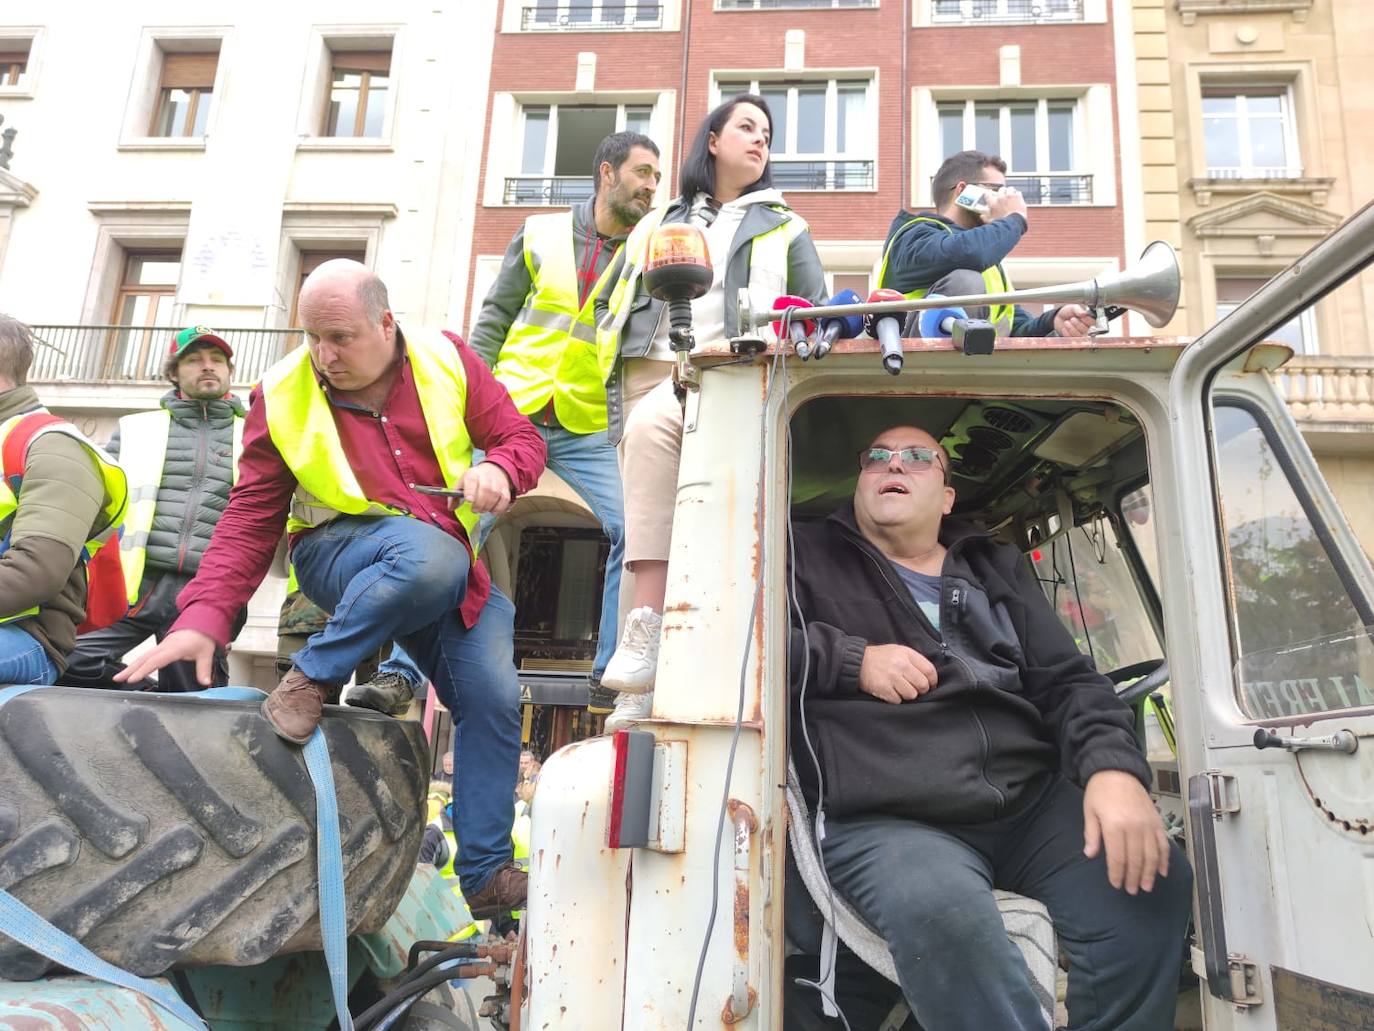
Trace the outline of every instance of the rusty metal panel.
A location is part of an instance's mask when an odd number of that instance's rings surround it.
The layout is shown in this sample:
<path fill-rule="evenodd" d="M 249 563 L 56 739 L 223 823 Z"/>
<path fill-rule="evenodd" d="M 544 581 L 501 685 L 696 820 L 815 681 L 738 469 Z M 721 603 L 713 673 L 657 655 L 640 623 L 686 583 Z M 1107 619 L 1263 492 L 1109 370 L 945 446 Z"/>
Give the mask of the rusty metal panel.
<path fill-rule="evenodd" d="M 526 1010 L 520 1026 L 550 1031 L 652 1026 L 621 1019 L 626 973 L 626 929 L 632 858 L 644 854 L 637 850 L 607 848 L 606 837 L 613 759 L 610 737 L 599 737 L 572 744 L 555 753 L 543 765 L 533 814 L 525 934 L 528 945 L 526 979 Z"/>
<path fill-rule="evenodd" d="M 0 981 L 0 1027 L 12 1031 L 158 1031 L 202 1031 L 168 1013 L 137 993 L 105 982 L 82 976 L 50 978 L 31 982 Z M 172 987 L 165 979 L 157 979 L 157 983 Z"/>
<path fill-rule="evenodd" d="M 1271 971 L 1277 1031 L 1374 1031 L 1374 995 L 1340 986 L 1279 967 L 1271 967 Z"/>

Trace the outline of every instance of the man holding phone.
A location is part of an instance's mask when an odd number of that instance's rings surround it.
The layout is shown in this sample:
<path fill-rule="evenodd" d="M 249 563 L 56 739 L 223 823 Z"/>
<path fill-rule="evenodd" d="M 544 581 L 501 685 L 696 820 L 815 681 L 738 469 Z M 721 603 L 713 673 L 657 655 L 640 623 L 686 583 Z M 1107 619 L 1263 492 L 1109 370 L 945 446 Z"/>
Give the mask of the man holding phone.
<path fill-rule="evenodd" d="M 441 330 L 398 326 L 383 282 L 359 262 L 338 258 L 321 265 L 301 287 L 298 308 L 307 343 L 272 366 L 252 393 L 244 430 L 240 478 L 194 578 L 178 597 L 180 615 L 164 640 L 115 678 L 135 681 L 173 661 L 194 660 L 199 681 L 208 687 L 215 646 L 226 646 L 232 619 L 264 579 L 284 527 L 289 536 L 290 558 L 303 594 L 333 616 L 293 657 L 293 665 L 263 705 L 263 714 L 281 739 L 304 745 L 360 660 L 389 640 L 397 640 L 431 681 L 454 720 L 460 880 L 471 910 L 481 919 L 522 906 L 527 875 L 513 865 L 510 832 L 520 741 L 519 687 L 513 662 L 513 607 L 475 558 L 472 535 L 481 514 L 503 512 L 515 496 L 534 487 L 545 463 L 546 444 L 479 358 L 457 337 Z"/>
<path fill-rule="evenodd" d="M 946 159 L 934 176 L 932 190 L 937 206 L 935 213 L 914 215 L 903 209 L 890 224 L 877 286 L 896 289 L 911 298 L 1009 292 L 1013 287 L 1001 264 L 1029 230 L 1028 209 L 1022 193 L 1006 183 L 1006 163 L 999 157 L 969 149 Z M 969 317 L 993 321 L 1002 337 L 1084 336 L 1095 321 L 1085 307 L 1071 303 L 1035 315 L 1016 305 L 967 306 Z"/>

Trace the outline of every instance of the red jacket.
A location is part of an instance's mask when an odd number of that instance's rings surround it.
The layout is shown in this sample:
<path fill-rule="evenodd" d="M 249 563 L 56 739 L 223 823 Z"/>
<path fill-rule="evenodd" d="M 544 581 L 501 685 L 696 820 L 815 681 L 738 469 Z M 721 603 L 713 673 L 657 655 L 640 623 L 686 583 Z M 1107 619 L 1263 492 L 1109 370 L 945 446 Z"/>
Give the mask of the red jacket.
<path fill-rule="evenodd" d="M 228 644 L 235 615 L 246 604 L 266 574 L 283 531 L 297 480 L 270 439 L 261 386 L 250 393 L 250 408 L 245 421 L 238 480 L 197 573 L 178 598 L 181 614 L 172 629 L 194 629 L 207 634 L 223 647 Z M 404 360 L 391 392 L 379 414 L 330 397 L 342 446 L 367 498 L 407 511 L 437 526 L 463 542 L 472 554 L 471 542 L 444 500 L 414 492 L 411 485 L 442 484 L 442 474 L 431 444 L 409 362 Z M 511 481 L 513 498 L 535 487 L 548 454 L 544 441 L 529 419 L 518 412 L 505 388 L 457 335 L 446 332 L 461 356 L 467 380 L 465 423 L 475 447 L 486 451 L 484 460 L 500 467 Z M 473 626 L 491 590 L 490 577 L 484 565 L 474 561 L 460 612 L 466 627 Z"/>

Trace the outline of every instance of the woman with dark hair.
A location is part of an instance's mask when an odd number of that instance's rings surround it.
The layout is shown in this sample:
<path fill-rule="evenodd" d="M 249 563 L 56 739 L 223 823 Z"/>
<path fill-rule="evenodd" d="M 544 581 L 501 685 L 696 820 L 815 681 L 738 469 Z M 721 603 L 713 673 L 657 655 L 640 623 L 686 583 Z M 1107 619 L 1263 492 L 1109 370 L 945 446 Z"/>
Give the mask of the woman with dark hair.
<path fill-rule="evenodd" d="M 607 351 L 615 344 L 616 359 L 607 390 L 611 441 L 619 440 L 625 493 L 625 567 L 634 574 L 632 605 L 619 646 L 603 674 L 602 687 L 621 692 L 608 729 L 649 716 L 656 669 L 683 424 L 683 408 L 674 388 L 665 304 L 650 297 L 639 280 L 649 241 L 660 224 L 687 223 L 703 230 L 715 276 L 709 291 L 691 304 L 697 345 L 711 345 L 740 335 L 738 291 L 748 287 L 755 310 L 771 310 L 775 298 L 786 293 L 821 301 L 825 290 L 821 265 L 805 221 L 788 207 L 772 183 L 769 151 L 773 125 L 765 99 L 744 93 L 718 105 L 701 125 L 681 168 L 679 195 L 665 211 L 652 212 L 640 221 L 605 280 L 606 286 L 596 303 L 597 322 Z"/>

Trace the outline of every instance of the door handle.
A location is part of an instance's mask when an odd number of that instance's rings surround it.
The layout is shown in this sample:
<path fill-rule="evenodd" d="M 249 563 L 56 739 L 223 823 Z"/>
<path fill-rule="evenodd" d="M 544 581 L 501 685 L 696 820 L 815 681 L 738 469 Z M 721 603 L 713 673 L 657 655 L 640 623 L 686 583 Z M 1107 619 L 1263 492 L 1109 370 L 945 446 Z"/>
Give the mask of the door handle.
<path fill-rule="evenodd" d="M 1306 749 L 1329 750 L 1353 755 L 1358 747 L 1358 739 L 1353 732 L 1343 729 L 1327 737 L 1283 737 L 1265 728 L 1257 728 L 1254 735 L 1253 742 L 1256 749 L 1279 748 L 1290 751 L 1297 751 Z"/>

